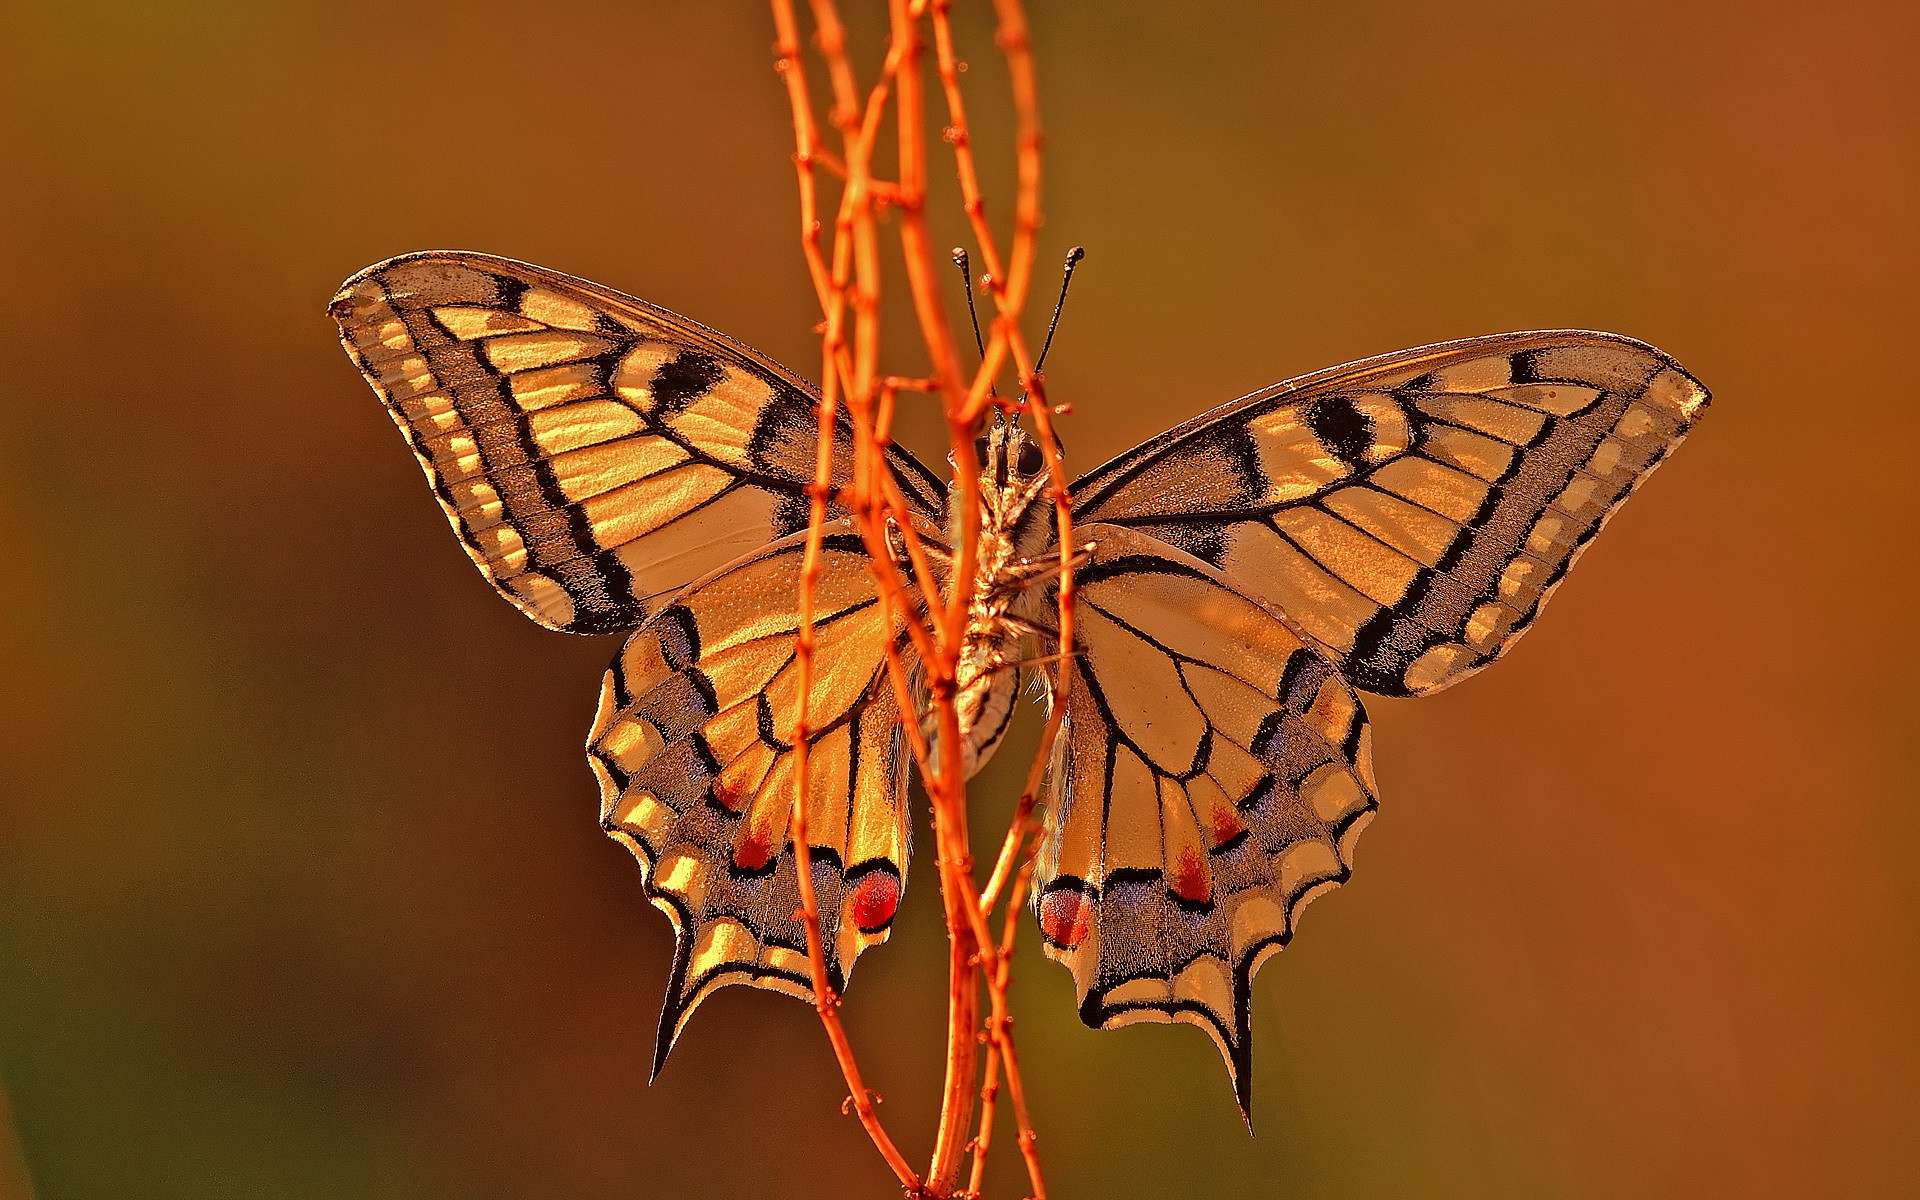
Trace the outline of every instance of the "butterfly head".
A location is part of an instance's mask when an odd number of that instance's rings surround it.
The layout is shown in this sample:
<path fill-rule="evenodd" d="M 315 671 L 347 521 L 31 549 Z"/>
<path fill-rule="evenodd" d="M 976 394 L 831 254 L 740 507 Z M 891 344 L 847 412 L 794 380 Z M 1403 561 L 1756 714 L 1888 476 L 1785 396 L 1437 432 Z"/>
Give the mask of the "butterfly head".
<path fill-rule="evenodd" d="M 978 465 L 982 511 L 980 518 L 983 530 L 1003 533 L 1016 543 L 1025 543 L 1035 534 L 1027 527 L 1037 525 L 1044 537 L 1044 523 L 1028 519 L 1045 511 L 1044 497 L 1050 482 L 1045 456 L 1040 447 L 1017 422 L 996 408 L 987 426 L 975 437 L 973 445 Z"/>

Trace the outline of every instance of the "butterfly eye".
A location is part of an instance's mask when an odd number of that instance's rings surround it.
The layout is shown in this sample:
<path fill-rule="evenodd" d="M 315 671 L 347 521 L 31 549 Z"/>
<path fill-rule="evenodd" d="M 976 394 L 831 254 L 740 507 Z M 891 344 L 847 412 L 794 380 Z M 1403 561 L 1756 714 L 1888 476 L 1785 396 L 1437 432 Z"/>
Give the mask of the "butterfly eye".
<path fill-rule="evenodd" d="M 1024 476 L 1032 476 L 1038 474 L 1044 465 L 1044 457 L 1038 446 L 1027 442 L 1020 450 L 1016 465 L 1018 472 Z"/>
<path fill-rule="evenodd" d="M 990 441 L 987 433 L 982 433 L 974 438 L 974 447 L 977 459 L 980 463 L 985 464 L 988 458 Z"/>

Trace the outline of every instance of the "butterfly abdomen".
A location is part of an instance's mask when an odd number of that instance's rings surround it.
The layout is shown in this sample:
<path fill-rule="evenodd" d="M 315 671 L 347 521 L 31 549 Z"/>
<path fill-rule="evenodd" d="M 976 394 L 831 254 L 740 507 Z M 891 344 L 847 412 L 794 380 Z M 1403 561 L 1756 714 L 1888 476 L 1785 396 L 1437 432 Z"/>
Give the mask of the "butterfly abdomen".
<path fill-rule="evenodd" d="M 970 778 L 993 754 L 1009 728 L 1018 691 L 1019 646 L 1027 626 L 1010 611 L 1023 599 L 1024 587 L 1008 578 L 1019 571 L 1010 540 L 989 521 L 979 540 L 979 585 L 972 603 L 953 682 L 964 774 Z M 929 711 L 925 718 L 930 741 L 938 747 L 941 740 L 936 713 Z"/>

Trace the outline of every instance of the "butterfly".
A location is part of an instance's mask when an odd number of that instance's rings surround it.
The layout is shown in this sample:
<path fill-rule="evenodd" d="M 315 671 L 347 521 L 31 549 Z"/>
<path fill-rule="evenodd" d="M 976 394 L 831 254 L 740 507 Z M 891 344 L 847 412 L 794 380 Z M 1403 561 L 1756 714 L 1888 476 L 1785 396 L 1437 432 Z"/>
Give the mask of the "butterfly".
<path fill-rule="evenodd" d="M 1164 1020 L 1197 1024 L 1219 1047 L 1243 1112 L 1250 1102 L 1250 984 L 1261 962 L 1290 942 L 1305 904 L 1348 879 L 1356 840 L 1377 809 L 1371 737 L 1360 694 L 1426 696 L 1472 675 L 1512 648 L 1605 520 L 1685 436 L 1710 401 L 1705 387 L 1660 350 L 1615 334 L 1563 330 L 1498 334 L 1383 355 L 1268 387 L 1191 419 L 1082 476 L 1070 486 L 1077 596 L 1071 665 L 1035 871 L 1034 908 L 1047 953 L 1073 972 L 1081 1018 L 1094 1028 Z M 670 311 L 577 278 L 488 254 L 433 251 L 394 258 L 351 277 L 330 305 L 344 345 L 405 436 L 464 549 L 504 597 L 547 629 L 627 636 L 604 676 L 588 746 L 606 832 L 635 853 L 649 898 L 674 924 L 676 949 L 654 1053 L 654 1074 L 702 999 L 731 983 L 812 996 L 788 818 L 795 789 L 796 609 L 819 427 L 815 388 L 762 354 Z M 829 983 L 838 994 L 859 954 L 888 937 L 907 877 L 905 719 L 885 667 L 889 645 L 914 667 L 902 613 L 880 602 L 862 542 L 836 501 L 828 508 L 817 586 L 807 823 Z M 980 597 L 957 680 L 967 770 L 990 758 L 1013 716 L 1022 666 L 1058 657 L 1056 534 L 1041 455 L 1016 422 L 996 416 L 981 433 Z M 884 452 L 916 531 L 943 564 L 957 536 L 948 483 L 896 445 Z M 835 485 L 851 481 L 854 433 L 843 413 L 834 430 Z"/>

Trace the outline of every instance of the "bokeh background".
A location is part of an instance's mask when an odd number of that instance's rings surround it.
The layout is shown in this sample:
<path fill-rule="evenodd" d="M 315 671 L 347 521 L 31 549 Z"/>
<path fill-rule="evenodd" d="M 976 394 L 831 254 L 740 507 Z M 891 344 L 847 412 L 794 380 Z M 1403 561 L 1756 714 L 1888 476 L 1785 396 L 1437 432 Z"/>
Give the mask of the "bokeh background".
<path fill-rule="evenodd" d="M 1242 1128 L 1212 1046 L 1188 1027 L 1088 1032 L 1073 1017 L 1069 976 L 1023 943 L 1015 1011 L 1057 1196 L 1914 1195 L 1917 869 L 1913 326 L 1917 128 L 1908 4 L 1037 4 L 1034 20 L 1050 149 L 1044 258 L 1089 246 L 1050 375 L 1079 468 L 1269 380 L 1390 348 L 1508 328 L 1590 325 L 1654 340 L 1709 382 L 1719 401 L 1693 441 L 1617 519 L 1518 653 L 1442 698 L 1373 704 L 1384 802 L 1351 885 L 1315 907 L 1301 940 L 1260 976 L 1256 1012 L 1255 1138 Z M 761 5 L 59 4 L 10 4 L 0 45 L 7 214 L 0 226 L 0 1061 L 12 1131 L 0 1137 L 0 1193 L 68 1197 L 557 1197 L 890 1195 L 811 1015 L 793 1001 L 735 988 L 707 1004 L 657 1085 L 644 1078 L 670 941 L 625 852 L 602 836 L 580 747 L 610 642 L 547 635 L 491 596 L 455 545 L 387 418 L 336 346 L 324 302 L 361 265 L 411 248 L 472 247 L 546 263 L 671 305 L 805 367 L 813 308 L 795 242 L 789 130 Z M 845 1013 L 896 1131 L 922 1157 L 937 1095 L 943 942 L 924 861 L 893 944 L 861 962 Z M 991 197 L 1009 211 L 1002 71 L 977 5 L 959 5 Z M 1032 725 L 976 790 L 983 824 L 1007 809 Z M 935 198 L 942 238 L 961 232 L 950 194 Z M 992 1175 L 996 1195 L 1021 1194 L 1011 1156 Z M 938 461 L 930 422 L 909 416 L 907 435 Z"/>

